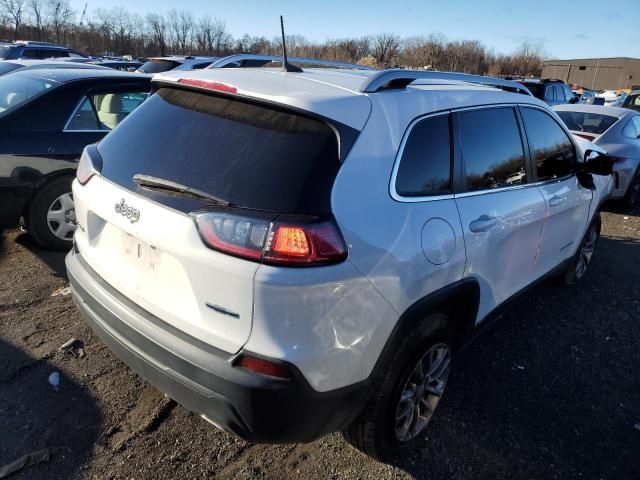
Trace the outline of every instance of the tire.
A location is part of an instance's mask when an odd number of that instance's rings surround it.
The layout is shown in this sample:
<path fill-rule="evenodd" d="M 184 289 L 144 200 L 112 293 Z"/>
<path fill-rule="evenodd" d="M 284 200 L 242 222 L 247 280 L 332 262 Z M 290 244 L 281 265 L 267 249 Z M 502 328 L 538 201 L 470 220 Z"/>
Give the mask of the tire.
<path fill-rule="evenodd" d="M 344 438 L 353 446 L 367 455 L 383 461 L 391 460 L 414 446 L 424 434 L 445 388 L 451 365 L 452 342 L 447 332 L 447 317 L 439 313 L 433 313 L 424 318 L 419 324 L 412 328 L 410 334 L 401 339 L 394 347 L 390 362 L 383 375 L 381 383 L 377 386 L 373 395 L 361 413 L 343 433 Z M 415 378 L 425 378 L 416 373 L 416 367 L 419 362 L 428 362 L 424 355 L 433 352 L 439 357 L 441 351 L 446 358 L 446 364 L 439 379 L 441 383 L 427 382 L 431 388 L 439 391 L 439 396 L 425 391 L 430 407 L 428 417 L 415 416 L 415 410 L 407 409 L 407 405 L 415 405 L 412 400 L 401 401 L 413 391 L 416 398 L 420 396 L 421 387 L 416 386 Z M 417 433 L 408 431 L 408 438 L 400 439 L 399 434 L 407 423 L 408 415 L 411 415 L 409 430 L 414 426 L 421 429 Z M 401 412 L 412 411 L 402 418 Z M 428 363 L 422 363 L 425 368 Z"/>
<path fill-rule="evenodd" d="M 597 213 L 591 223 L 581 242 L 579 247 L 566 270 L 564 276 L 564 283 L 567 285 L 572 285 L 583 279 L 586 274 L 599 239 L 601 230 L 601 218 L 599 213 Z"/>
<path fill-rule="evenodd" d="M 33 239 L 45 249 L 66 250 L 71 249 L 73 232 L 75 228 L 75 213 L 73 209 L 73 201 L 71 191 L 72 177 L 65 176 L 52 179 L 36 191 L 29 206 L 26 216 L 26 226 Z M 59 234 L 54 233 L 54 228 Z"/>

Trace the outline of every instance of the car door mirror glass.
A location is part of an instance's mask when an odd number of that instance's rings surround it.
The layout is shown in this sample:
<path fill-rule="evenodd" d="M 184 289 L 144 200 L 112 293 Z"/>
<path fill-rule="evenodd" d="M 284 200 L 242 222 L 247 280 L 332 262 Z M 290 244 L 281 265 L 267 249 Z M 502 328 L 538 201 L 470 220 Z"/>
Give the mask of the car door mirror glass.
<path fill-rule="evenodd" d="M 589 149 L 585 153 L 584 161 L 582 169 L 585 173 L 600 175 L 608 175 L 612 174 L 613 164 L 611 157 L 598 151 Z"/>

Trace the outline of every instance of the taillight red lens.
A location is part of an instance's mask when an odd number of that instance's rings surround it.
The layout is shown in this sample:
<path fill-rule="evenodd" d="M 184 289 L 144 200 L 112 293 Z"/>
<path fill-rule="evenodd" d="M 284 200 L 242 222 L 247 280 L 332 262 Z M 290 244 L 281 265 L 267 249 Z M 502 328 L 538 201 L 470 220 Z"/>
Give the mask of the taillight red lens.
<path fill-rule="evenodd" d="M 287 222 L 280 222 L 262 218 L 257 218 L 226 212 L 208 212 L 195 215 L 195 220 L 202 239 L 207 246 L 218 251 L 254 261 L 260 261 L 267 264 L 280 265 L 309 266 L 336 263 L 346 259 L 347 250 L 336 226 L 331 222 L 291 224 Z"/>
<path fill-rule="evenodd" d="M 286 369 L 280 365 L 272 362 L 254 357 L 246 356 L 242 356 L 236 364 L 239 366 L 260 374 L 278 378 L 281 379 L 289 379 L 290 375 Z"/>
<path fill-rule="evenodd" d="M 334 224 L 330 222 L 317 223 L 302 226 L 276 225 L 273 231 L 273 239 L 263 258 L 264 262 L 270 264 L 285 265 L 289 264 L 300 265 L 313 265 L 339 262 L 345 259 L 347 254 L 344 244 Z"/>
<path fill-rule="evenodd" d="M 609 156 L 609 158 L 613 161 L 611 162 L 617 163 L 625 161 L 626 159 L 625 157 Z"/>
<path fill-rule="evenodd" d="M 207 89 L 212 90 L 235 94 L 238 90 L 234 87 L 226 84 L 212 81 L 194 79 L 184 78 L 178 80 L 178 83 Z"/>
<path fill-rule="evenodd" d="M 578 136 L 587 140 L 592 141 L 595 137 L 596 136 L 584 134 L 578 133 L 574 133 L 574 135 Z"/>

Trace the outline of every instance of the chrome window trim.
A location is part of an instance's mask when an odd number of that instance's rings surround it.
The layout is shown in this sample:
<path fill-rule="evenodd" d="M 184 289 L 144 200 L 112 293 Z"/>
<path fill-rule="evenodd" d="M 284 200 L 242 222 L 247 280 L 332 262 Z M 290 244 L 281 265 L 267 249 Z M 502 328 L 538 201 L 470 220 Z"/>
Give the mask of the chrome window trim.
<path fill-rule="evenodd" d="M 100 132 L 107 132 L 111 130 L 95 129 L 87 130 L 69 129 L 69 125 L 73 120 L 76 114 L 79 110 L 85 101 L 86 100 L 90 101 L 89 97 L 84 93 L 80 100 L 77 104 L 69 118 L 65 124 L 63 128 L 63 133 L 81 132 L 85 132 L 85 133 L 89 132 L 93 133 Z"/>
<path fill-rule="evenodd" d="M 452 110 L 445 110 L 431 113 L 414 118 L 409 124 L 406 129 L 397 153 L 396 154 L 389 187 L 389 195 L 396 201 L 404 203 L 416 203 L 428 201 L 437 201 L 455 198 L 453 192 L 442 194 L 419 196 L 402 196 L 397 192 L 396 187 L 397 176 L 402 156 L 408 139 L 415 125 L 420 122 L 427 119 L 450 114 Z"/>

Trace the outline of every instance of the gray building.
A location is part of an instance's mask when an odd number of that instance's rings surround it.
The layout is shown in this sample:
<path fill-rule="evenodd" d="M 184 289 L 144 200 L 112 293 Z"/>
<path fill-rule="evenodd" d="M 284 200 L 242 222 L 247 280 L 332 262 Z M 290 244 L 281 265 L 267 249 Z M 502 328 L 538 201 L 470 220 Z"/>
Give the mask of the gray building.
<path fill-rule="evenodd" d="M 635 85 L 640 85 L 640 59 L 625 57 L 616 57 L 614 58 L 600 58 L 565 60 L 548 60 L 543 62 L 541 78 L 546 79 L 557 79 L 562 80 L 569 84 L 576 84 L 582 87 L 599 90 L 606 89 L 628 89 Z"/>

